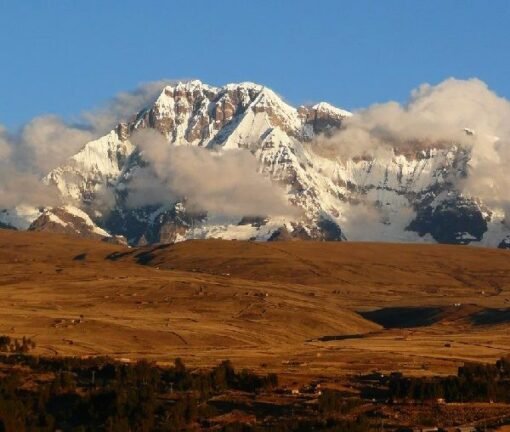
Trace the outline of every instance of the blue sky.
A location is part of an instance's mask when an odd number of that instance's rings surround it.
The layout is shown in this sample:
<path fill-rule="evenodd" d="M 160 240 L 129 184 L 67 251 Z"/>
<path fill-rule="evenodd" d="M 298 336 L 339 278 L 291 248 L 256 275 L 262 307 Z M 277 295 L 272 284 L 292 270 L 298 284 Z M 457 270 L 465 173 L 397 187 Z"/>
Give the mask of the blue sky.
<path fill-rule="evenodd" d="M 324 100 L 344 108 L 353 109 L 388 100 L 405 101 L 411 90 L 423 82 L 436 83 L 450 76 L 461 78 L 479 77 L 501 96 L 510 97 L 510 0 L 429 0 L 425 1 L 397 0 L 315 0 L 240 0 L 196 1 L 19 0 L 0 0 L 0 122 L 13 130 L 36 115 L 54 113 L 69 119 L 74 118 L 82 111 L 96 107 L 120 91 L 129 90 L 143 82 L 167 78 L 196 78 L 215 85 L 248 80 L 268 85 L 294 105 Z"/>

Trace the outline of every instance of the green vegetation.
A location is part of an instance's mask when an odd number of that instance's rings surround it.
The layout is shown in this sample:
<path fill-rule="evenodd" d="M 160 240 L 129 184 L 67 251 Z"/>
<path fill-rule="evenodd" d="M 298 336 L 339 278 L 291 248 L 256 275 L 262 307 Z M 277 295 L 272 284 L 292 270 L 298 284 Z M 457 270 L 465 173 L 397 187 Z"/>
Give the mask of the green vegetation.
<path fill-rule="evenodd" d="M 360 432 L 368 431 L 384 417 L 380 410 L 381 401 L 388 397 L 394 401 L 430 401 L 442 399 L 448 402 L 510 402 L 510 358 L 502 358 L 493 365 L 467 364 L 459 369 L 456 377 L 408 378 L 397 372 L 387 376 L 376 374 L 361 378 L 360 394 L 347 393 L 314 385 L 303 387 L 303 393 L 292 394 L 286 389 L 278 388 L 279 380 L 277 374 L 258 375 L 247 370 L 236 370 L 228 359 L 210 370 L 190 370 L 179 357 L 172 366 L 164 367 L 145 361 L 129 363 L 116 361 L 106 357 L 82 358 L 71 357 L 47 358 L 26 354 L 34 344 L 27 338 L 17 340 L 0 335 L 0 346 L 4 353 L 0 354 L 0 432 L 53 432 L 57 430 L 65 432 L 163 432 L 197 430 L 233 432 L 299 432 L 303 431 Z M 437 419 L 430 417 L 430 412 L 417 409 L 415 420 L 422 424 L 433 424 Z M 372 386 L 381 397 L 364 399 L 362 391 Z M 418 406 L 412 402 L 406 406 Z"/>
<path fill-rule="evenodd" d="M 260 376 L 246 370 L 236 371 L 230 361 L 224 361 L 212 370 L 190 371 L 181 359 L 176 359 L 172 367 L 160 367 L 150 362 L 124 363 L 107 358 L 42 358 L 25 354 L 11 347 L 30 345 L 28 339 L 18 345 L 6 337 L 1 339 L 12 353 L 0 354 L 0 432 L 48 432 L 58 430 L 74 432 L 102 431 L 106 432 L 157 431 L 211 430 L 260 432 L 299 431 L 345 431 L 362 432 L 368 430 L 363 420 L 350 421 L 334 418 L 337 393 L 322 397 L 320 412 L 310 410 L 309 417 L 280 416 L 273 418 L 269 422 L 216 424 L 210 419 L 232 411 L 227 407 L 221 412 L 211 401 L 216 396 L 229 392 L 245 395 L 274 391 L 278 385 L 278 377 L 274 374 Z M 334 400 L 333 405 L 326 401 Z"/>
<path fill-rule="evenodd" d="M 24 353 L 28 353 L 31 349 L 35 349 L 36 343 L 29 338 L 23 337 L 21 340 L 9 337 L 9 336 L 2 335 L 0 338 L 0 352 Z"/>
<path fill-rule="evenodd" d="M 207 372 L 190 372 L 179 358 L 173 367 L 161 368 L 145 361 L 129 364 L 119 363 L 106 358 L 83 359 L 73 358 L 48 359 L 22 355 L 2 355 L 0 361 L 3 365 L 12 366 L 0 381 L 0 431 L 52 431 L 57 428 L 73 431 L 128 431 L 177 430 L 207 414 L 208 408 L 204 401 L 207 396 L 229 389 L 253 392 L 278 385 L 277 375 L 272 374 L 261 377 L 246 371 L 236 372 L 228 360 Z M 42 376 L 49 373 L 51 378 L 44 382 Z"/>
<path fill-rule="evenodd" d="M 357 406 L 364 402 L 358 398 L 345 398 L 339 391 L 327 389 L 324 389 L 319 397 L 318 401 L 319 411 L 324 414 L 338 413 L 342 414 L 346 414 L 348 413 Z"/>
<path fill-rule="evenodd" d="M 493 365 L 469 364 L 459 368 L 457 376 L 425 378 L 408 378 L 397 376 L 390 381 L 389 388 L 391 398 L 423 401 L 437 399 L 443 399 L 448 402 L 510 402 L 510 358 L 502 358 Z"/>

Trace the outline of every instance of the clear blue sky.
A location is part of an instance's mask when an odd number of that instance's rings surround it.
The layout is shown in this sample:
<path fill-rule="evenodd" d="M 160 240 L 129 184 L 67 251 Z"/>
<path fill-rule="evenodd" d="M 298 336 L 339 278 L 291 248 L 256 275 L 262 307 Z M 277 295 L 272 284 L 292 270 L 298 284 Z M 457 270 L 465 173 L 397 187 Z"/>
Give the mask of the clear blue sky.
<path fill-rule="evenodd" d="M 267 85 L 295 104 L 325 100 L 349 110 L 390 99 L 405 101 L 411 89 L 424 82 L 436 83 L 450 76 L 462 78 L 479 77 L 499 94 L 510 99 L 510 1 L 502 0 L 380 0 L 305 0 L 219 0 L 215 1 L 95 0 L 0 0 L 0 123 L 15 129 L 35 115 L 54 113 L 69 118 L 98 105 L 118 92 L 131 89 L 141 82 L 169 78 L 197 78 L 212 84 L 249 80 Z"/>

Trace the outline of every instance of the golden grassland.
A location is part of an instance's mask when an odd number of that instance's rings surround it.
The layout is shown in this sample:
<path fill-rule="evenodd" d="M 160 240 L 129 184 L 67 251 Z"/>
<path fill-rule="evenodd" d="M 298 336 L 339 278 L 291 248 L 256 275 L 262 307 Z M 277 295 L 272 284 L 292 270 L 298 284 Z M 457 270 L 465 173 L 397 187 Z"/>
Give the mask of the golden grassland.
<path fill-rule="evenodd" d="M 108 355 L 123 359 L 149 358 L 165 364 L 180 356 L 188 364 L 199 367 L 213 366 L 223 359 L 231 359 L 236 366 L 300 377 L 321 376 L 339 377 L 357 372 L 398 370 L 417 375 L 454 373 L 459 365 L 466 361 L 490 362 L 510 352 L 510 253 L 506 251 L 459 246 L 408 244 L 291 242 L 262 243 L 210 240 L 134 248 L 51 234 L 0 230 L 0 333 L 15 337 L 28 336 L 37 342 L 36 353 L 43 355 Z"/>

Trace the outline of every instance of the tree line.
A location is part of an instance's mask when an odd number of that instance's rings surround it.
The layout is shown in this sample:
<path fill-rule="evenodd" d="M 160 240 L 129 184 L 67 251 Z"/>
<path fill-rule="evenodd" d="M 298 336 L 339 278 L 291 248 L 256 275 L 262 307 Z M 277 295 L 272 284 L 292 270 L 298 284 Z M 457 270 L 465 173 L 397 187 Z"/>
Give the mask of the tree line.
<path fill-rule="evenodd" d="M 0 377 L 0 432 L 47 431 L 63 430 L 76 432 L 95 431 L 166 431 L 181 430 L 201 417 L 208 417 L 213 409 L 205 402 L 209 396 L 230 389 L 254 392 L 278 386 L 278 377 L 274 374 L 260 376 L 246 370 L 236 371 L 230 361 L 225 361 L 209 371 L 190 371 L 180 359 L 176 359 L 173 367 L 162 368 L 146 361 L 129 364 L 117 362 L 107 358 L 80 359 L 76 358 L 43 358 L 19 354 L 4 355 L 0 359 L 4 371 Z M 40 377 L 49 374 L 53 378 L 44 380 Z"/>
<path fill-rule="evenodd" d="M 469 363 L 459 368 L 456 376 L 424 378 L 407 378 L 396 374 L 389 382 L 389 392 L 392 399 L 423 401 L 438 399 L 443 399 L 447 402 L 499 402 L 510 403 L 510 358 L 506 357 L 499 360 L 494 364 L 487 364 Z"/>

